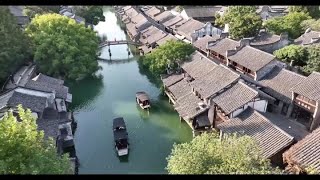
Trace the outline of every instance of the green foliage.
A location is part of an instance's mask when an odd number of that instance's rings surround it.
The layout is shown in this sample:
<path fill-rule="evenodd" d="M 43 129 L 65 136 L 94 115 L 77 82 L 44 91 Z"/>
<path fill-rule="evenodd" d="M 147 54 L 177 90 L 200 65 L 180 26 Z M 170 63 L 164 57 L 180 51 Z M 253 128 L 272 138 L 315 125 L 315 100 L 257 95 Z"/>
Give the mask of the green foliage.
<path fill-rule="evenodd" d="M 282 17 L 277 17 L 270 19 L 266 21 L 265 26 L 268 30 L 274 33 L 279 35 L 284 32 L 287 32 L 289 36 L 290 37 L 294 39 L 295 39 L 300 36 L 303 32 L 304 31 L 301 25 L 302 22 L 311 18 L 308 14 L 309 13 L 299 12 L 292 12 Z"/>
<path fill-rule="evenodd" d="M 299 65 L 297 66 L 302 66 L 306 65 L 307 58 L 308 54 L 306 48 L 302 46 L 294 45 L 290 45 L 275 51 L 274 54 L 276 57 L 284 62 L 289 63 L 293 60 L 293 66 Z"/>
<path fill-rule="evenodd" d="M 180 6 L 176 6 L 176 8 L 175 8 L 177 12 L 181 13 L 183 11 L 183 7 L 179 5 Z"/>
<path fill-rule="evenodd" d="M 319 18 L 320 16 L 319 6 L 290 6 L 289 8 L 289 12 L 302 12 L 307 13 L 313 18 Z"/>
<path fill-rule="evenodd" d="M 262 20 L 260 16 L 256 13 L 256 8 L 253 6 L 230 6 L 223 16 L 218 16 L 215 22 L 217 25 L 221 26 L 225 24 L 229 24 L 229 32 L 230 36 L 234 39 L 240 39 L 248 37 L 252 37 L 257 35 L 262 25 Z"/>
<path fill-rule="evenodd" d="M 27 27 L 26 31 L 32 39 L 34 43 L 35 54 L 34 59 L 38 66 L 41 72 L 53 76 L 62 76 L 71 79 L 75 79 L 90 75 L 91 75 L 99 69 L 96 55 L 97 57 L 99 39 L 91 28 L 87 28 L 82 24 L 77 24 L 73 19 L 57 14 L 46 14 L 44 15 L 37 15 L 32 20 L 31 24 Z"/>
<path fill-rule="evenodd" d="M 60 7 L 58 6 L 25 6 L 23 12 L 25 15 L 31 18 L 34 18 L 36 14 L 41 15 L 41 14 L 54 13 L 59 13 Z"/>
<path fill-rule="evenodd" d="M 31 114 L 31 110 L 24 110 L 21 105 L 18 107 L 20 123 L 15 116 L 14 117 L 12 112 L 6 113 L 0 123 L 0 174 L 62 174 L 71 173 L 70 163 L 67 156 L 60 157 L 58 156 L 52 139 L 45 141 L 43 131 L 37 131 L 36 119 Z"/>
<path fill-rule="evenodd" d="M 7 6 L 1 6 L 0 9 L 0 50 L 1 48 L 0 55 L 0 82 L 2 82 L 6 79 L 9 74 L 13 73 L 14 70 L 27 60 L 31 59 L 30 57 L 32 52 L 30 48 L 30 41 L 28 37 L 24 33 L 17 24 L 15 17 L 11 14 Z"/>
<path fill-rule="evenodd" d="M 191 44 L 188 44 L 182 41 L 178 41 L 170 40 L 156 49 L 151 52 L 151 53 L 147 54 L 141 59 L 144 66 L 148 68 L 150 72 L 151 72 L 155 75 L 159 75 L 165 72 L 168 67 L 175 69 L 178 66 L 175 64 L 185 61 L 187 58 L 187 56 L 191 55 L 195 50 Z"/>
<path fill-rule="evenodd" d="M 311 166 L 311 167 L 306 168 L 306 173 L 310 175 L 319 175 L 320 173 L 320 172 L 317 171 L 317 169 Z"/>
<path fill-rule="evenodd" d="M 307 65 L 303 67 L 303 71 L 307 74 L 309 74 L 313 72 L 313 71 L 320 72 L 320 63 L 319 59 L 320 55 L 320 45 L 312 45 L 307 48 L 308 57 L 307 55 L 308 62 L 307 60 Z"/>
<path fill-rule="evenodd" d="M 171 154 L 167 158 L 168 162 L 167 167 L 169 174 L 276 174 L 280 173 L 280 169 L 275 169 L 271 167 L 269 161 L 261 157 L 261 152 L 254 140 L 248 136 L 242 136 L 238 137 L 235 135 L 229 135 L 221 142 L 217 133 L 205 133 L 196 137 L 190 143 L 174 144 Z"/>
<path fill-rule="evenodd" d="M 86 22 L 91 24 L 96 25 L 100 22 L 98 21 L 105 21 L 105 18 L 103 14 L 103 10 L 102 6 L 74 6 L 75 13 L 79 16 L 85 18 Z"/>
<path fill-rule="evenodd" d="M 318 31 L 320 31 L 320 19 L 316 20 L 317 19 L 307 19 L 309 20 L 305 20 L 301 22 L 301 26 L 303 30 L 304 31 L 308 29 L 309 28 L 311 28 L 311 30 Z"/>

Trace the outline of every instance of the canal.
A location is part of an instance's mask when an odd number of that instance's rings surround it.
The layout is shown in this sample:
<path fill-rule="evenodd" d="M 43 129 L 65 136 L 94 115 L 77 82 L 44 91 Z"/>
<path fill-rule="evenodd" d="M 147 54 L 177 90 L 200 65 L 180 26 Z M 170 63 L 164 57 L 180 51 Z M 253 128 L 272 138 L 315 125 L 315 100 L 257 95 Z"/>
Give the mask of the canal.
<path fill-rule="evenodd" d="M 169 103 L 167 98 L 162 97 L 158 84 L 154 83 L 138 65 L 138 56 L 128 55 L 126 45 L 111 46 L 112 59 L 120 63 L 98 62 L 102 68 L 97 74 L 101 78 L 88 78 L 77 82 L 69 83 L 71 93 L 73 94 L 73 101 L 71 106 L 78 124 L 75 134 L 75 141 L 77 154 L 80 163 L 79 174 L 167 174 L 165 168 L 167 163 L 166 158 L 170 153 L 174 143 L 180 143 L 192 140 L 192 134 L 191 130 L 185 122 L 181 123 L 177 114 Z M 124 117 L 128 129 L 130 149 L 128 158 L 118 158 L 115 151 L 114 146 L 112 127 L 112 119 L 119 116 Z M 100 35 L 106 34 L 108 39 L 115 39 L 119 40 L 128 38 L 125 33 L 120 27 L 120 25 L 110 7 L 104 7 L 104 14 L 106 18 L 105 22 L 100 22 L 95 28 Z M 144 91 L 148 93 L 152 102 L 152 107 L 149 113 L 140 109 L 137 105 L 135 99 L 135 93 L 138 91 Z M 109 59 L 109 53 L 106 46 L 102 51 L 101 57 Z"/>

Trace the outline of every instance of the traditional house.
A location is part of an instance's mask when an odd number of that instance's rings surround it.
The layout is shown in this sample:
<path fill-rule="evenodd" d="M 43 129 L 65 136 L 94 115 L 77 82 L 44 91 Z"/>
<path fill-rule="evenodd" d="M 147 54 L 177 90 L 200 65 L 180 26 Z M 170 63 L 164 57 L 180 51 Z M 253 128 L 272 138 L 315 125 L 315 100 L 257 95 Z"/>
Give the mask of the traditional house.
<path fill-rule="evenodd" d="M 215 58 L 219 60 L 220 62 L 221 63 L 227 65 L 228 60 L 227 59 L 227 50 L 235 49 L 236 47 L 240 45 L 241 44 L 237 41 L 228 38 L 224 38 L 218 41 L 208 41 L 206 47 L 207 50 L 208 48 L 207 56 L 210 58 Z"/>
<path fill-rule="evenodd" d="M 307 128 L 307 129 L 311 131 L 319 127 L 320 121 L 320 111 L 319 107 L 320 97 L 320 93 L 319 89 L 320 83 L 320 73 L 316 72 L 311 73 L 309 76 L 292 88 L 291 87 L 292 95 L 292 99 L 294 103 L 293 111 L 294 112 L 290 115 L 295 118 L 300 122 L 304 124 Z"/>
<path fill-rule="evenodd" d="M 206 22 L 214 23 L 215 19 L 215 14 L 223 7 L 221 6 L 213 6 L 209 7 L 195 6 L 185 6 L 182 12 L 181 11 L 181 16 L 186 19 L 193 19 L 199 21 L 203 23 L 208 23 Z"/>
<path fill-rule="evenodd" d="M 292 88 L 299 83 L 305 81 L 306 77 L 282 68 L 276 66 L 275 68 L 259 81 L 264 87 L 261 90 L 265 92 L 270 95 L 277 99 L 273 103 L 269 103 L 268 107 L 268 111 L 277 113 L 285 115 L 289 118 L 291 114 L 293 109 L 292 94 L 291 88 Z"/>
<path fill-rule="evenodd" d="M 288 7 L 290 6 L 270 6 L 267 5 L 263 6 L 258 6 L 256 11 L 261 17 L 264 21 L 274 17 L 284 16 L 284 15 L 288 14 Z"/>
<path fill-rule="evenodd" d="M 212 70 L 218 65 L 203 55 L 199 52 L 195 51 L 191 56 L 189 61 L 184 62 L 181 66 L 182 70 L 183 70 L 184 76 L 188 78 L 190 82 L 201 77 L 202 77 Z"/>
<path fill-rule="evenodd" d="M 174 33 L 173 29 L 175 28 L 175 25 L 184 20 L 181 16 L 175 16 L 175 17 L 163 23 L 164 27 L 165 25 L 165 30 L 168 32 L 173 34 Z"/>
<path fill-rule="evenodd" d="M 193 87 L 193 92 L 201 99 L 207 104 L 210 104 L 210 99 L 230 87 L 238 81 L 240 77 L 241 76 L 231 70 L 225 66 L 221 65 L 219 65 L 205 71 L 203 70 L 201 78 L 196 77 L 194 81 L 191 82 L 191 86 Z"/>
<path fill-rule="evenodd" d="M 216 42 L 225 37 L 221 36 L 222 35 L 216 35 L 216 34 L 211 36 L 207 35 L 203 37 L 198 39 L 198 40 L 193 43 L 193 45 L 197 50 L 203 54 L 206 54 L 204 55 L 208 56 L 208 44 Z"/>
<path fill-rule="evenodd" d="M 172 40 L 176 40 L 178 39 L 174 36 L 170 34 L 167 34 L 166 36 L 156 42 L 156 45 L 159 46 L 160 46 L 166 43 L 167 41 Z"/>
<path fill-rule="evenodd" d="M 290 42 L 288 38 L 288 34 L 286 33 L 281 33 L 280 36 L 263 31 L 261 31 L 254 39 L 250 41 L 250 46 L 261 50 L 269 53 L 273 53 L 274 51 L 282 48 L 288 45 Z"/>
<path fill-rule="evenodd" d="M 162 24 L 167 21 L 174 18 L 175 16 L 169 11 L 165 11 L 160 14 L 152 18 L 157 22 L 157 23 Z"/>
<path fill-rule="evenodd" d="M 182 40 L 186 39 L 187 41 L 192 43 L 192 39 L 191 34 L 197 30 L 201 29 L 205 24 L 202 23 L 198 21 L 191 19 L 188 20 L 175 29 L 175 32 L 178 38 Z"/>
<path fill-rule="evenodd" d="M 237 116 L 217 125 L 217 127 L 220 131 L 221 138 L 226 134 L 235 133 L 242 135 L 247 135 L 252 137 L 256 141 L 258 145 L 262 150 L 262 155 L 264 158 L 268 158 L 274 163 L 278 165 L 282 165 L 282 158 L 281 156 L 284 151 L 287 150 L 294 141 L 294 137 L 293 137 L 275 125 L 267 118 L 257 111 L 249 107 L 247 109 Z"/>
<path fill-rule="evenodd" d="M 234 49 L 232 50 L 227 50 L 227 59 L 228 57 L 227 65 L 233 69 L 248 76 L 249 77 L 253 78 L 255 80 L 259 80 L 265 76 L 267 74 L 276 66 L 282 67 L 286 65 L 285 64 L 278 61 L 274 55 L 268 53 L 255 48 L 249 46 L 249 40 L 247 39 L 242 39 L 240 42 L 240 46 L 238 46 Z"/>
<path fill-rule="evenodd" d="M 305 33 L 296 39 L 294 40 L 294 44 L 297 45 L 307 46 L 310 45 L 315 44 L 319 44 L 320 42 L 320 32 L 309 30 L 311 29 L 307 29 Z"/>
<path fill-rule="evenodd" d="M 154 26 L 150 26 L 150 27 L 142 31 L 141 30 L 140 37 L 139 41 L 143 43 L 144 44 L 140 49 L 141 53 L 143 54 L 151 52 L 151 50 L 155 48 L 157 44 L 155 43 L 158 41 L 168 35 L 164 32 L 160 30 Z"/>
<path fill-rule="evenodd" d="M 294 145 L 288 150 L 283 154 L 283 161 L 287 164 L 286 171 L 290 173 L 300 174 L 304 173 L 308 173 L 308 169 L 311 170 L 315 170 L 318 174 L 320 171 L 320 157 L 319 153 L 320 133 L 320 128 L 317 128 L 317 129 L 300 141 Z"/>
<path fill-rule="evenodd" d="M 161 13 L 161 10 L 154 6 L 153 7 L 146 11 L 144 13 L 150 17 L 153 18 Z"/>

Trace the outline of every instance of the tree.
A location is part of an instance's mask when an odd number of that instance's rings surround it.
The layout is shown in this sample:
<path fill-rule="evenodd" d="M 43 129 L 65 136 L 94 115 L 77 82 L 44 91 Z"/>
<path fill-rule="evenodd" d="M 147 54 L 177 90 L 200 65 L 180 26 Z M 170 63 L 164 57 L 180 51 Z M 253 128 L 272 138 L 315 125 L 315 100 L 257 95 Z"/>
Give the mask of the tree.
<path fill-rule="evenodd" d="M 195 50 L 191 44 L 188 44 L 182 41 L 178 41 L 170 40 L 156 49 L 154 50 L 150 53 L 145 55 L 142 59 L 142 64 L 150 70 L 154 75 L 158 75 L 164 73 L 168 67 L 175 68 L 177 68 L 177 63 L 179 63 L 186 60 L 188 56 L 194 52 Z"/>
<path fill-rule="evenodd" d="M 300 36 L 303 32 L 304 31 L 301 25 L 302 22 L 311 18 L 308 14 L 309 13 L 299 12 L 292 12 L 282 17 L 277 17 L 270 19 L 266 21 L 265 26 L 271 32 L 279 35 L 284 32 L 287 32 L 289 36 L 290 37 L 294 39 L 295 39 Z"/>
<path fill-rule="evenodd" d="M 235 39 L 239 39 L 247 37 L 253 37 L 257 35 L 262 25 L 262 20 L 260 16 L 256 13 L 256 8 L 253 6 L 230 6 L 223 16 L 218 16 L 215 23 L 221 26 L 221 24 L 229 24 L 229 32 L 231 37 Z"/>
<path fill-rule="evenodd" d="M 261 152 L 254 140 L 248 136 L 244 136 L 228 135 L 225 140 L 220 140 L 217 133 L 205 133 L 198 136 L 188 143 L 178 144 L 174 144 L 171 154 L 167 158 L 168 163 L 166 168 L 170 174 L 275 174 L 280 173 L 280 170 L 276 168 L 272 168 L 269 161 L 261 157 Z"/>
<path fill-rule="evenodd" d="M 320 16 L 319 6 L 290 6 L 289 8 L 289 12 L 302 12 L 307 13 L 313 18 L 319 18 Z"/>
<path fill-rule="evenodd" d="M 52 139 L 44 140 L 44 135 L 43 131 L 37 131 L 36 119 L 31 114 L 31 110 L 24 110 L 20 104 L 18 107 L 18 112 L 19 122 L 12 112 L 6 113 L 0 122 L 0 170 L 0 174 L 62 174 L 71 173 L 71 167 L 67 156 L 65 154 L 61 157 L 58 156 Z"/>
<path fill-rule="evenodd" d="M 181 5 L 177 6 L 176 5 L 175 10 L 180 13 L 183 11 L 183 6 L 179 6 Z"/>
<path fill-rule="evenodd" d="M 60 76 L 71 79 L 75 79 L 90 75 L 91 75 L 99 69 L 97 58 L 99 39 L 95 32 L 91 29 L 86 27 L 82 24 L 77 24 L 73 19 L 57 14 L 46 14 L 42 15 L 37 15 L 32 20 L 26 31 L 32 39 L 34 43 L 35 54 L 34 59 L 40 70 L 46 74 L 54 76 Z"/>
<path fill-rule="evenodd" d="M 298 66 L 302 66 L 306 65 L 307 58 L 308 54 L 306 48 L 302 46 L 294 45 L 291 45 L 287 46 L 275 51 L 274 54 L 276 57 L 284 62 L 289 63 L 291 63 L 291 60 L 293 60 L 293 66 L 298 65 Z"/>
<path fill-rule="evenodd" d="M 59 13 L 60 7 L 58 6 L 25 6 L 23 12 L 24 14 L 30 18 L 34 18 L 36 14 L 42 15 L 40 14 L 55 13 Z"/>
<path fill-rule="evenodd" d="M 13 71 L 26 61 L 31 59 L 30 57 L 32 53 L 31 49 L 29 48 L 31 42 L 29 38 L 24 33 L 17 24 L 15 17 L 11 14 L 7 6 L 0 6 L 0 39 L 1 37 L 0 44 L 0 50 L 1 48 L 0 55 L 0 84 L 6 79 L 9 74 L 13 73 Z"/>
<path fill-rule="evenodd" d="M 305 20 L 301 22 L 301 26 L 303 30 L 304 31 L 308 29 L 309 27 L 312 30 L 316 31 L 320 31 L 320 19 L 316 20 L 317 19 L 307 19 L 309 20 Z"/>
<path fill-rule="evenodd" d="M 320 45 L 312 45 L 307 48 L 308 57 L 307 55 L 308 62 L 307 60 L 307 65 L 303 67 L 303 71 L 307 74 L 311 74 L 313 71 L 320 72 L 320 63 L 319 59 L 320 55 Z"/>
<path fill-rule="evenodd" d="M 74 10 L 77 15 L 82 17 L 85 18 L 86 22 L 91 24 L 96 25 L 100 22 L 98 21 L 105 21 L 105 18 L 103 14 L 103 10 L 102 6 L 74 6 Z"/>

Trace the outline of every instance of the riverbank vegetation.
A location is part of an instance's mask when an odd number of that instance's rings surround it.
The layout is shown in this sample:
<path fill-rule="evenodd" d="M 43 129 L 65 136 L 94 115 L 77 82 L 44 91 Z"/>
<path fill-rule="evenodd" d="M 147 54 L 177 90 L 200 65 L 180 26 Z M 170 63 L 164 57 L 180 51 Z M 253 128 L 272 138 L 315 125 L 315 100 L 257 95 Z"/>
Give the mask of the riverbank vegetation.
<path fill-rule="evenodd" d="M 105 21 L 105 18 L 103 14 L 103 8 L 102 6 L 98 6 L 94 5 L 96 6 L 74 6 L 75 13 L 79 16 L 85 18 L 86 22 L 91 24 L 96 25 L 100 22 L 98 21 Z"/>
<path fill-rule="evenodd" d="M 175 144 L 170 155 L 167 157 L 168 162 L 167 167 L 169 174 L 279 174 L 282 172 L 277 168 L 272 168 L 270 164 L 269 160 L 262 158 L 261 151 L 255 141 L 250 136 L 242 136 L 230 135 L 226 137 L 221 141 L 217 132 L 213 133 L 205 133 L 194 138 L 191 142 L 180 144 Z"/>
<path fill-rule="evenodd" d="M 228 23 L 229 27 L 229 32 L 231 37 L 235 39 L 240 39 L 249 37 L 253 37 L 257 35 L 262 25 L 262 20 L 260 16 L 256 13 L 256 9 L 255 6 L 230 6 L 226 12 L 223 16 L 217 15 L 215 22 L 215 24 L 216 24 L 221 27 Z"/>
<path fill-rule="evenodd" d="M 67 78 L 72 80 L 91 75 L 99 69 L 97 58 L 99 39 L 96 34 L 92 29 L 86 27 L 82 24 L 77 24 L 73 19 L 57 14 L 46 14 L 42 15 L 36 15 L 26 29 L 26 32 L 33 41 L 34 59 L 38 66 L 40 71 L 50 76 Z"/>
<path fill-rule="evenodd" d="M 7 112 L 0 121 L 0 170 L 0 174 L 71 174 L 72 172 L 69 160 L 67 156 L 63 154 L 63 157 L 57 156 L 55 146 L 53 139 L 45 140 L 43 131 L 37 131 L 36 119 L 31 114 L 31 110 L 24 110 L 20 104 L 18 107 L 18 120 L 13 114 L 13 112 Z"/>
<path fill-rule="evenodd" d="M 152 74 L 159 77 L 160 74 L 166 73 L 166 69 L 176 70 L 174 69 L 178 68 L 178 64 L 182 63 L 182 62 L 187 60 L 188 58 L 195 50 L 191 44 L 188 44 L 182 41 L 178 41 L 170 40 L 164 44 L 153 50 L 151 53 L 147 54 L 140 59 L 142 62 L 143 66 L 147 68 Z"/>
<path fill-rule="evenodd" d="M 29 47 L 31 42 L 27 35 L 21 30 L 17 24 L 14 16 L 10 12 L 7 6 L 1 6 L 0 9 L 0 38 L 1 36 L 0 45 L 1 50 L 0 55 L 0 84 L 2 85 L 6 78 L 11 74 L 25 62 L 28 60 L 31 60 L 32 51 Z"/>

